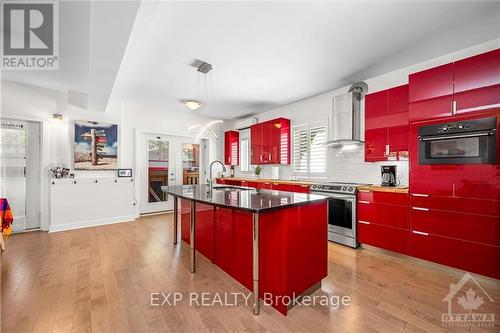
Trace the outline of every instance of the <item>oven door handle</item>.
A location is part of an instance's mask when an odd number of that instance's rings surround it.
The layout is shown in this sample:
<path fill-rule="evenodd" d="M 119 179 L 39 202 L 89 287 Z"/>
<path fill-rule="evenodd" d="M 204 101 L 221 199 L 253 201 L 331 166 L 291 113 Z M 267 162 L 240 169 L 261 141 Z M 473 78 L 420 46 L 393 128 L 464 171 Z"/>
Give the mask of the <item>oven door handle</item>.
<path fill-rule="evenodd" d="M 444 140 L 451 139 L 467 138 L 472 137 L 492 136 L 496 130 L 495 128 L 494 130 L 482 132 L 478 132 L 466 134 L 446 135 L 426 136 L 419 136 L 419 140 L 422 141 Z"/>

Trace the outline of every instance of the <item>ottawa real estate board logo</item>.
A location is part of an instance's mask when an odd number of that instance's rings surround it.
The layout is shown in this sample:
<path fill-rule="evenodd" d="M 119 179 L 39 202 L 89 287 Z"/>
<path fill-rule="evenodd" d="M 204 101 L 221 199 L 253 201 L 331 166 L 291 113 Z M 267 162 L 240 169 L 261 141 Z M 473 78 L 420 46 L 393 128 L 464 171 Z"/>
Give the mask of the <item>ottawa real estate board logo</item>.
<path fill-rule="evenodd" d="M 57 70 L 59 62 L 58 27 L 58 3 L 55 1 L 47 1 L 25 2 L 17 0 L 18 1 L 2 1 L 1 8 L 2 31 L 1 36 L 2 53 L 1 66 L 1 70 Z"/>
<path fill-rule="evenodd" d="M 442 314 L 442 327 L 494 327 L 495 321 L 495 314 L 488 311 L 488 304 L 495 302 L 486 291 L 470 273 L 466 273 L 457 284 L 450 284 L 450 292 L 444 297 L 443 302 L 446 302 L 448 306 L 448 312 Z"/>

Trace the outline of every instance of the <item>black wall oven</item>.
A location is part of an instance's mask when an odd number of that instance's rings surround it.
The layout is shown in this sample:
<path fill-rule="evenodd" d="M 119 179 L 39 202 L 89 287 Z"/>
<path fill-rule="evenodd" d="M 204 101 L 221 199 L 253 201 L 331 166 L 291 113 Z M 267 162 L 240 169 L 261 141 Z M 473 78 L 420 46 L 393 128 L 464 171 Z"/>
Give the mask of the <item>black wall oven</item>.
<path fill-rule="evenodd" d="M 483 118 L 423 126 L 418 129 L 419 139 L 418 149 L 419 155 L 419 164 L 496 164 L 497 159 L 496 152 L 496 117 Z"/>

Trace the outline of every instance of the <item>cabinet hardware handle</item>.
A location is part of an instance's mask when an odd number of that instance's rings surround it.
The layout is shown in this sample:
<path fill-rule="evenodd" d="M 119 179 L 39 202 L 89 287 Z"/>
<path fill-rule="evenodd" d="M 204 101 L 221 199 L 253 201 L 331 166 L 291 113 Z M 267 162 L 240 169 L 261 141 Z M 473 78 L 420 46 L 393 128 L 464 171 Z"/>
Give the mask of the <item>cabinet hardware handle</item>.
<path fill-rule="evenodd" d="M 372 223 L 366 221 L 358 220 L 359 223 L 363 224 L 367 224 L 368 225 Z"/>
<path fill-rule="evenodd" d="M 456 100 L 453 100 L 452 105 L 452 115 L 456 115 L 457 113 L 457 104 Z"/>
<path fill-rule="evenodd" d="M 412 230 L 413 233 L 416 234 L 420 235 L 429 236 L 429 233 L 423 232 Z"/>
<path fill-rule="evenodd" d="M 360 190 L 362 189 L 358 190 L 358 192 L 369 193 L 372 191 L 368 190 Z"/>
<path fill-rule="evenodd" d="M 302 187 L 310 187 L 307 185 L 299 185 Z"/>
<path fill-rule="evenodd" d="M 416 207 L 412 207 L 413 210 L 424 211 L 429 211 L 429 210 L 428 208 Z"/>
<path fill-rule="evenodd" d="M 387 144 L 385 148 L 385 156 L 389 156 L 390 152 L 390 148 L 388 144 Z"/>
<path fill-rule="evenodd" d="M 426 194 L 412 193 L 412 196 L 419 197 L 430 197 L 428 196 L 430 195 Z"/>
<path fill-rule="evenodd" d="M 370 204 L 370 202 L 368 201 L 359 200 L 358 202 L 364 204 Z"/>

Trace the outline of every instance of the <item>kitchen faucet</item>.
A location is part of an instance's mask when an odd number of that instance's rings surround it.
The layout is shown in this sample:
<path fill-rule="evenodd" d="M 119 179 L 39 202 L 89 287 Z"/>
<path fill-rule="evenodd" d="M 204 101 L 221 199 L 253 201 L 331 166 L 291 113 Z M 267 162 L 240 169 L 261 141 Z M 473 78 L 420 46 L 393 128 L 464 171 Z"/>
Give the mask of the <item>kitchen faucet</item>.
<path fill-rule="evenodd" d="M 209 168 L 209 179 L 207 180 L 207 184 L 209 187 L 210 192 L 213 188 L 213 175 L 212 177 L 213 166 L 215 163 L 219 163 L 222 167 L 223 172 L 226 172 L 226 168 L 223 162 L 219 160 L 215 160 L 211 162 Z"/>

